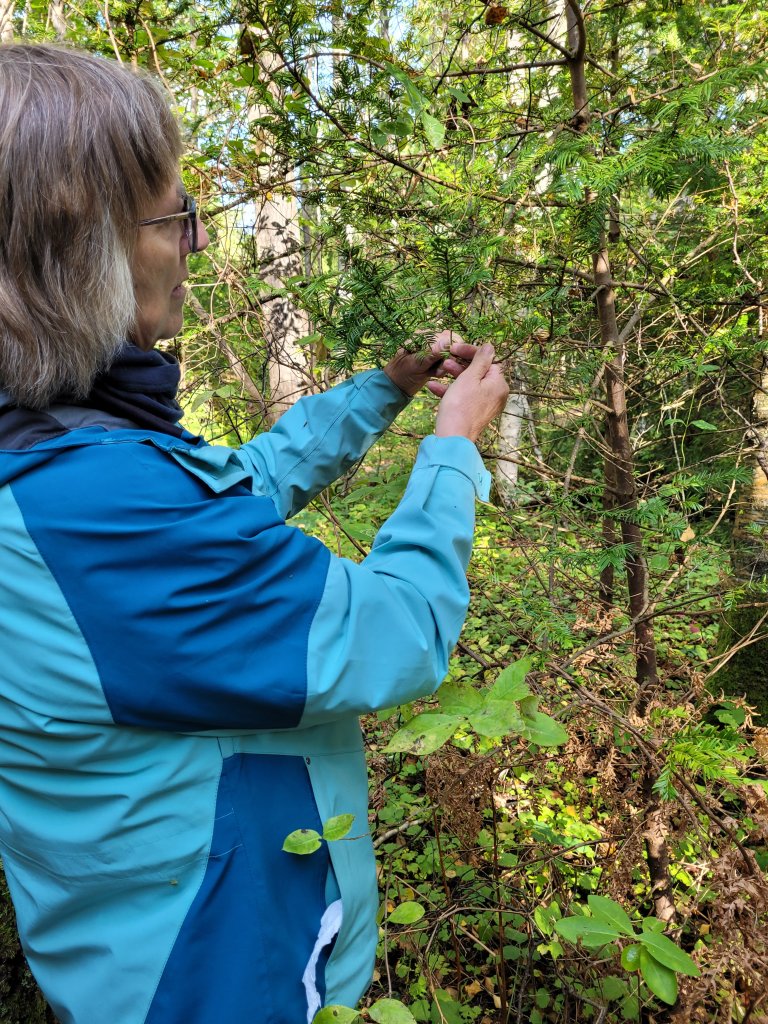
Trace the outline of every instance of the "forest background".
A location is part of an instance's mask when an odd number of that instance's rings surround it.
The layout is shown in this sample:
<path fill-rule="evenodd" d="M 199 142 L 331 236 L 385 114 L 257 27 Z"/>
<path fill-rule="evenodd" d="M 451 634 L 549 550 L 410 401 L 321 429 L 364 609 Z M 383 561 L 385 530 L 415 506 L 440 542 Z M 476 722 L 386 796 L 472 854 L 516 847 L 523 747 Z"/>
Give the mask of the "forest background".
<path fill-rule="evenodd" d="M 80 3 L 0 0 L 0 39 L 59 39 L 156 72 L 173 97 L 190 143 L 183 174 L 216 237 L 193 263 L 195 292 L 176 351 L 183 363 L 187 425 L 219 443 L 236 444 L 269 425 L 295 399 L 447 327 L 471 341 L 493 340 L 513 382 L 508 409 L 480 445 L 497 482 L 491 503 L 479 507 L 470 614 L 446 682 L 432 702 L 395 709 L 365 722 L 382 895 L 380 956 L 364 1019 L 391 1024 L 460 1022 L 768 1021 L 768 586 L 768 372 L 765 303 L 768 14 L 758 2 L 639 0 L 411 0 Z M 403 489 L 419 438 L 431 429 L 434 400 L 421 396 L 365 461 L 299 516 L 298 524 L 345 556 L 361 558 Z M 24 968 L 7 899 L 0 909 L 0 1023 L 54 1020 Z M 313 842 L 351 840 L 339 821 Z M 340 1008 L 322 1020 L 356 1021 L 356 1012 Z"/>

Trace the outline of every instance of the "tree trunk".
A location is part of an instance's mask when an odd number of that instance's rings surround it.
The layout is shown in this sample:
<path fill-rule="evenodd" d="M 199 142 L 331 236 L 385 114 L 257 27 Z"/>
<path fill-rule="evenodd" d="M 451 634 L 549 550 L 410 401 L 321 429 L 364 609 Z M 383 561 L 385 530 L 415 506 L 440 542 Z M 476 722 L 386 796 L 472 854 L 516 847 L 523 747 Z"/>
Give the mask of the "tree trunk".
<path fill-rule="evenodd" d="M 254 235 L 260 277 L 271 292 L 281 290 L 287 280 L 302 273 L 302 240 L 297 199 L 289 179 L 298 179 L 295 169 L 284 165 L 284 161 L 271 150 L 271 140 L 265 139 L 263 144 L 265 152 L 272 152 L 272 159 L 258 171 L 262 200 L 257 210 Z M 270 388 L 270 419 L 273 423 L 299 398 L 311 390 L 311 379 L 305 353 L 297 341 L 309 333 L 309 317 L 287 297 L 272 299 L 263 324 Z M 242 37 L 249 42 L 249 52 L 261 74 L 267 78 L 271 92 L 277 96 L 278 88 L 271 79 L 272 70 L 278 63 L 277 57 L 261 47 L 262 33 L 246 26 Z M 265 114 L 265 110 L 255 105 L 249 113 L 252 124 Z"/>
<path fill-rule="evenodd" d="M 500 418 L 498 456 L 495 473 L 495 482 L 499 497 L 504 505 L 508 507 L 515 504 L 519 465 L 517 461 L 521 445 L 520 440 L 524 425 L 529 416 L 529 408 L 526 396 L 522 390 L 512 390 Z"/>
<path fill-rule="evenodd" d="M 273 299 L 263 326 L 268 358 L 270 390 L 270 417 L 273 422 L 301 396 L 310 390 L 304 352 L 296 341 L 309 333 L 308 317 L 288 297 Z M 282 195 L 274 195 L 264 201 L 258 213 L 255 230 L 258 259 L 265 267 L 259 275 L 271 290 L 279 290 L 290 277 L 300 274 L 302 269 L 300 253 L 301 243 L 296 198 L 286 190 Z"/>
<path fill-rule="evenodd" d="M 9 43 L 13 41 L 14 32 L 13 31 L 13 17 L 15 5 L 14 0 L 0 0 L 0 43 Z"/>
<path fill-rule="evenodd" d="M 61 40 L 65 38 L 68 28 L 64 4 L 64 0 L 50 0 L 49 9 L 49 18 L 52 26 L 56 34 L 57 40 Z"/>
<path fill-rule="evenodd" d="M 602 535 L 603 545 L 607 551 L 618 543 L 618 534 L 614 517 L 616 489 L 616 483 L 613 460 L 606 456 L 604 463 L 604 475 Z M 599 581 L 599 599 L 601 607 L 607 612 L 614 606 L 615 571 L 613 563 L 609 561 L 601 571 Z M 606 428 L 605 440 L 606 452 L 609 444 L 608 431 Z"/>
<path fill-rule="evenodd" d="M 768 359 L 764 355 L 760 371 L 760 382 L 754 397 L 752 434 L 756 445 L 753 479 L 747 507 L 739 512 L 733 535 L 732 565 L 736 584 L 744 589 L 744 600 L 724 613 L 718 639 L 717 653 L 722 659 L 709 684 L 712 692 L 744 697 L 760 716 L 759 725 L 768 723 L 768 606 L 765 595 L 765 582 L 768 577 Z M 763 335 L 761 311 L 759 334 Z"/>
<path fill-rule="evenodd" d="M 614 492 L 606 505 L 630 514 L 637 510 L 637 494 L 634 470 L 634 456 L 629 433 L 624 375 L 625 347 L 620 339 L 608 245 L 607 231 L 602 231 L 599 248 L 593 254 L 593 276 L 601 340 L 604 350 L 613 354 L 606 366 L 607 432 L 608 450 L 607 455 L 606 486 Z M 643 717 L 652 692 L 658 684 L 656 656 L 652 622 L 641 618 L 648 607 L 648 572 L 643 550 L 642 534 L 637 523 L 621 519 L 621 537 L 628 550 L 626 562 L 630 612 L 635 622 L 637 702 L 638 713 Z M 570 54 L 569 64 L 574 113 L 571 124 L 575 131 L 582 132 L 591 124 L 585 69 L 586 35 L 582 12 L 576 0 L 567 0 L 566 7 L 568 42 Z"/>
<path fill-rule="evenodd" d="M 629 431 L 624 374 L 625 350 L 618 327 L 615 297 L 608 246 L 608 231 L 603 229 L 598 249 L 593 253 L 593 272 L 599 328 L 603 350 L 613 355 L 606 366 L 607 432 L 607 465 L 605 477 L 606 490 L 612 490 L 606 505 L 631 516 L 638 508 L 633 452 Z M 636 523 L 621 517 L 621 537 L 627 548 L 626 564 L 630 613 L 634 621 L 636 681 L 637 685 L 635 712 L 641 719 L 645 716 L 653 692 L 658 685 L 656 654 L 652 621 L 642 619 L 648 605 L 648 574 L 640 528 Z M 643 766 L 642 786 L 645 798 L 644 837 L 655 915 L 669 923 L 675 919 L 672 879 L 670 875 L 664 810 L 654 790 L 656 775 L 649 762 Z M 582 11 L 576 0 L 566 0 L 566 12 L 569 65 L 574 114 L 571 123 L 573 131 L 584 132 L 591 122 L 585 70 L 586 34 Z M 612 225 L 618 225 L 615 209 L 611 217 Z"/>

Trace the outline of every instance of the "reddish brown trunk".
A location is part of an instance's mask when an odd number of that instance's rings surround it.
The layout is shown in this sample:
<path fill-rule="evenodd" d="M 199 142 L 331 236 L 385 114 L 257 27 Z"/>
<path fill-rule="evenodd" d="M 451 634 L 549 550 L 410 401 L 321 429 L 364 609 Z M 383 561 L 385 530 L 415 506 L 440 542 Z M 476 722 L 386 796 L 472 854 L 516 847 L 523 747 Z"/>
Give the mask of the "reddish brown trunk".
<path fill-rule="evenodd" d="M 620 343 L 610 266 L 607 249 L 603 248 L 593 256 L 594 279 L 597 290 L 597 308 L 601 337 L 604 347 L 615 354 L 606 368 L 606 394 L 608 407 L 607 426 L 610 465 L 606 473 L 606 487 L 613 490 L 612 507 L 620 512 L 632 514 L 638 508 L 634 469 L 634 457 L 629 432 L 624 375 L 624 354 Z M 644 715 L 650 694 L 658 682 L 655 646 L 652 621 L 642 619 L 648 605 L 648 571 L 644 556 L 642 535 L 638 525 L 621 516 L 621 533 L 623 542 L 628 548 L 626 559 L 630 614 L 635 621 L 637 708 L 639 714 Z"/>
<path fill-rule="evenodd" d="M 656 656 L 652 620 L 644 618 L 648 605 L 648 571 L 643 551 L 643 540 L 639 525 L 631 520 L 638 507 L 633 454 L 628 423 L 624 369 L 624 348 L 618 327 L 614 289 L 608 247 L 608 233 L 604 228 L 597 251 L 593 255 L 593 269 L 598 319 L 603 350 L 612 355 L 605 374 L 607 398 L 606 509 L 615 510 L 620 521 L 622 541 L 627 547 L 626 562 L 630 613 L 635 623 L 636 672 L 637 692 L 635 709 L 642 718 L 646 714 L 650 698 L 658 683 Z M 659 919 L 669 922 L 675 919 L 675 910 L 666 836 L 666 823 L 663 806 L 654 790 L 656 775 L 650 763 L 645 763 L 642 782 L 645 799 L 645 845 L 654 906 Z M 571 127 L 578 132 L 586 130 L 590 123 L 585 67 L 586 33 L 582 12 L 576 0 L 566 0 L 569 65 L 574 111 Z M 618 210 L 613 203 L 610 220 L 614 235 L 618 225 Z M 607 518 L 604 535 L 610 534 L 613 524 Z M 601 578 L 601 600 L 605 582 Z M 585 202 L 592 201 L 587 193 Z"/>

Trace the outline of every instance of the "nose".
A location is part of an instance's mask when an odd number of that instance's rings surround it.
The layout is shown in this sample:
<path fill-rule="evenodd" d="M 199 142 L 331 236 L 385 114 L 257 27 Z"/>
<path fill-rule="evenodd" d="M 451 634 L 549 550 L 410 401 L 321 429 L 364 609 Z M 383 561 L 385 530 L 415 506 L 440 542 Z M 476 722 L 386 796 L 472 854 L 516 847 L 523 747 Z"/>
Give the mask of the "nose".
<path fill-rule="evenodd" d="M 210 237 L 206 228 L 205 223 L 201 216 L 198 213 L 197 224 L 197 252 L 200 252 L 207 248 L 210 243 Z"/>

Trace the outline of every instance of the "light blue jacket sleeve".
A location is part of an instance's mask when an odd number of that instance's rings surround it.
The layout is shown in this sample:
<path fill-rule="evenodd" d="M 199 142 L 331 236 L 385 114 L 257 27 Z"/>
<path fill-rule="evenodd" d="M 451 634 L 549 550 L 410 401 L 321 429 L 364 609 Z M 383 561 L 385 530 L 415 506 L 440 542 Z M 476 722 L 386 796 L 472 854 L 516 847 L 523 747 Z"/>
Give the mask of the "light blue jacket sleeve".
<path fill-rule="evenodd" d="M 324 393 L 303 398 L 284 414 L 272 428 L 236 451 L 236 459 L 252 477 L 254 491 L 271 498 L 279 514 L 286 519 L 300 511 L 312 498 L 360 459 L 408 403 L 410 399 L 379 369 L 358 374 Z"/>
<path fill-rule="evenodd" d="M 474 498 L 487 499 L 491 481 L 474 444 L 466 438 L 430 436 L 423 441 L 402 502 L 378 533 L 370 554 L 359 564 L 338 557 L 331 560 L 324 591 L 310 630 L 308 649 L 308 691 L 302 725 L 340 715 L 384 708 L 434 692 L 447 672 L 448 659 L 461 631 L 469 600 L 466 572 L 474 529 Z"/>

